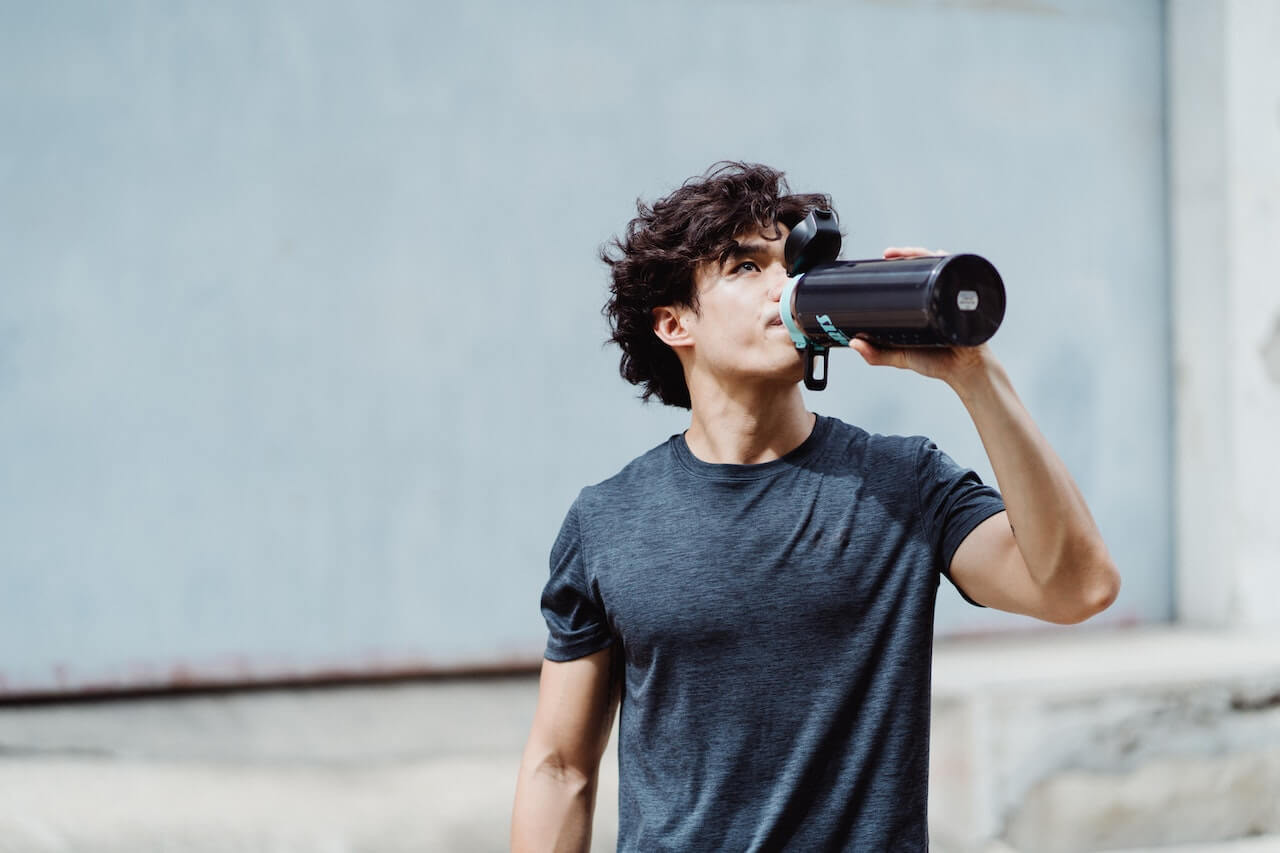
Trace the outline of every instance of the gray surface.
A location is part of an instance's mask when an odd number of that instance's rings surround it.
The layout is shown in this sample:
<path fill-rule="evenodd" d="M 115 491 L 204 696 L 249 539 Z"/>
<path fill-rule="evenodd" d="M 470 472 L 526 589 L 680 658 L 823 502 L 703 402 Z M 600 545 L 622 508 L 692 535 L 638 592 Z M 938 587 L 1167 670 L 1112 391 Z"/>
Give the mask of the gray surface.
<path fill-rule="evenodd" d="M 537 682 L 516 678 L 15 707 L 0 705 L 0 852 L 63 853 L 67 851 L 298 851 L 496 851 L 505 849 L 519 757 L 532 718 Z M 1168 839 L 1218 802 L 1224 810 L 1238 807 L 1215 774 L 1169 773 L 1171 759 L 1196 753 L 1211 758 L 1260 756 L 1259 743 L 1276 744 L 1276 729 L 1259 732 L 1258 711 L 1206 715 L 1183 701 L 1211 708 L 1232 685 L 1273 684 L 1280 656 L 1273 638 L 1158 632 L 1135 634 L 1059 630 L 1036 638 L 994 638 L 942 644 L 936 654 L 934 749 L 939 762 L 931 793 L 931 821 L 973 820 L 968 808 L 999 808 L 986 836 L 999 833 L 1005 804 L 985 798 L 1003 790 L 1010 764 L 1045 763 L 1041 770 L 1060 780 L 1051 757 L 1065 738 L 1085 749 L 1107 791 L 1128 785 L 1130 811 L 1117 813 L 1095 784 L 1082 792 L 1058 791 L 1057 807 L 1046 820 L 1072 818 L 1072 833 L 1142 821 Z M 616 824 L 616 758 L 612 747 L 602 763 L 595 850 L 609 850 Z M 1144 713 L 1114 713 L 1127 699 L 1151 704 L 1153 715 L 1143 733 L 1154 740 L 1135 753 L 1114 737 L 1117 719 L 1141 720 Z M 1277 850 L 1277 838 L 1159 848 L 1168 851 L 1251 853 Z M 955 710 L 970 699 L 995 718 L 985 733 L 963 732 L 977 718 Z M 1241 722 L 1265 736 L 1251 751 L 1231 742 Z M 1196 794 L 1176 815 L 1169 811 L 1171 783 Z M 1016 853 L 999 843 L 979 848 L 985 853 Z M 950 754 L 957 750 L 976 750 L 967 761 Z M 1186 737 L 1169 738 L 1182 725 Z M 1064 729 L 1064 713 L 1075 717 Z"/>
<path fill-rule="evenodd" d="M 532 717 L 537 687 L 534 675 L 504 678 L 295 690 L 277 690 L 44 705 L 0 706 L 0 754 L 12 758 L 71 755 L 145 761 L 278 763 L 339 766 L 353 764 L 445 759 L 460 756 L 506 756 L 519 752 Z"/>
<path fill-rule="evenodd" d="M 390 851 L 413 850 L 485 851 L 506 849 L 519 756 L 532 719 L 537 680 L 528 678 L 171 698 L 0 709 L 0 851 Z M 611 847 L 610 817 L 616 814 L 616 773 L 610 764 L 604 771 L 598 850 Z"/>
<path fill-rule="evenodd" d="M 603 275 L 594 249 L 627 221 L 636 195 L 652 197 L 722 156 L 762 160 L 788 169 L 797 188 L 832 191 L 849 233 L 847 256 L 865 256 L 897 243 L 982 252 L 998 265 L 1010 289 L 1009 315 L 995 342 L 1031 409 L 1076 474 L 1126 576 L 1112 621 L 1157 620 L 1170 616 L 1169 445 L 1160 4 L 1156 2 L 752 4 L 659 2 L 626 8 L 574 2 L 315 5 L 278 1 L 216 4 L 7 4 L 0 16 L 0 283 L 0 692 L 268 677 L 317 671 L 451 665 L 536 657 L 544 634 L 536 606 L 550 541 L 574 493 L 681 427 L 679 415 L 637 405 L 602 342 Z M 900 372 L 869 370 L 847 352 L 833 357 L 831 387 L 811 406 L 877 431 L 931 434 L 962 463 L 985 468 L 977 436 L 948 390 Z M 943 632 L 1007 627 L 1021 620 L 968 608 L 948 591 L 938 611 Z"/>

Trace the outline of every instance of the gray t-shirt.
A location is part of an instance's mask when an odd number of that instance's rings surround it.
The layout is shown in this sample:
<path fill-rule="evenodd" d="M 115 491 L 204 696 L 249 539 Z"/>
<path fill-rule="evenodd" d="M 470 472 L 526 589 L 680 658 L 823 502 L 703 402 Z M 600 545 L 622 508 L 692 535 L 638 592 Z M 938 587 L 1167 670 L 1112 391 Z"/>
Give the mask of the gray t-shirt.
<path fill-rule="evenodd" d="M 638 458 L 609 480 L 581 490 L 555 542 L 541 606 L 550 630 L 546 658 L 566 662 L 618 644 L 623 664 L 619 743 L 620 851 L 925 850 L 928 844 L 926 814 L 932 634 L 936 588 L 961 540 L 980 522 L 1004 508 L 999 495 L 924 438 L 875 435 L 820 415 L 811 434 L 797 449 L 777 460 L 755 465 L 711 464 L 694 458 L 681 434 Z"/>

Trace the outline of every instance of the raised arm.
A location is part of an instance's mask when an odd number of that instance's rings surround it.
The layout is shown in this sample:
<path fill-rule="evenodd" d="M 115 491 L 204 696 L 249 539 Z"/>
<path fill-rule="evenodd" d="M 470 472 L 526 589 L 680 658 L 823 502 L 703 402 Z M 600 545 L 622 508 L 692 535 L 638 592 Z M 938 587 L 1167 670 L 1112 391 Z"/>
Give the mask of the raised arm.
<path fill-rule="evenodd" d="M 1062 624 L 1080 622 L 1108 607 L 1117 596 L 1121 581 L 1084 499 L 1066 467 L 1022 405 L 1002 367 L 987 353 L 981 353 L 981 367 L 953 383 L 979 431 L 1008 510 L 981 523 L 958 547 L 950 567 L 952 579 L 975 600 L 986 605 Z"/>
<path fill-rule="evenodd" d="M 543 660 L 536 713 L 519 772 L 512 822 L 512 850 L 517 853 L 555 851 L 577 852 L 589 850 L 600 759 L 608 741 L 619 697 L 613 646 L 591 655 L 563 663 Z"/>
<path fill-rule="evenodd" d="M 1118 594 L 1121 580 L 1101 535 L 1073 478 L 1018 398 L 1007 375 L 988 346 L 948 349 L 878 349 L 861 340 L 852 343 L 869 363 L 897 366 L 945 380 L 959 396 L 977 427 L 1008 510 L 981 522 L 958 547 L 949 566 L 952 580 L 977 603 L 1058 623 L 1079 623 L 1109 606 Z M 920 249 L 889 249 L 885 257 L 908 257 L 931 253 Z"/>

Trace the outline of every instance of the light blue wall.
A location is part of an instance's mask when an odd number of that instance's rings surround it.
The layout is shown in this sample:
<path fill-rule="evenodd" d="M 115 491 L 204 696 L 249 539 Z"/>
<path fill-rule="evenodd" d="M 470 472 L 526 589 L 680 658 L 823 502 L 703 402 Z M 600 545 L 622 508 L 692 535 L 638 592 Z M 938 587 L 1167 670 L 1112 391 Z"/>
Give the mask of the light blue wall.
<path fill-rule="evenodd" d="M 536 606 L 550 542 L 575 492 L 684 426 L 682 413 L 635 402 L 603 340 L 604 271 L 594 252 L 632 216 L 636 196 L 656 197 L 718 158 L 754 159 L 786 168 L 796 189 L 832 192 L 847 230 L 847 258 L 906 243 L 983 253 L 998 265 L 1009 289 L 1009 314 L 994 343 L 1033 413 L 1074 471 L 1127 577 L 1111 620 L 1162 620 L 1170 614 L 1168 326 L 1165 272 L 1161 36 L 1159 3 L 774 3 L 489 3 L 6 3 L 0 15 L 0 692 L 407 665 L 445 666 L 536 658 L 544 632 Z M 924 433 L 989 477 L 980 444 L 960 405 L 945 388 L 835 354 L 830 387 L 810 405 L 880 431 Z M 1018 622 L 966 607 L 948 590 L 938 606 L 943 631 L 986 630 Z"/>

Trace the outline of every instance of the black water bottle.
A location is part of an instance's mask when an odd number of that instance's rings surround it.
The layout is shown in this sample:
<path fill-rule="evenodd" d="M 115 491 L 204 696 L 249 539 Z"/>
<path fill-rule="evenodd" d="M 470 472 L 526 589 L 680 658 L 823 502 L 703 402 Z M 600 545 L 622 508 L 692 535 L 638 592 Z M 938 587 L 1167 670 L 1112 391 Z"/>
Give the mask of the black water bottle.
<path fill-rule="evenodd" d="M 826 388 L 828 348 L 849 346 L 851 339 L 861 337 L 876 345 L 893 347 L 976 346 L 988 340 L 1000 326 L 1005 310 L 1005 292 L 1000 275 L 992 264 L 974 253 L 915 258 L 837 261 L 842 241 L 835 212 L 821 209 L 812 211 L 791 231 L 784 249 L 790 277 L 780 299 L 780 315 L 797 348 L 805 351 L 805 384 L 811 391 Z"/>

